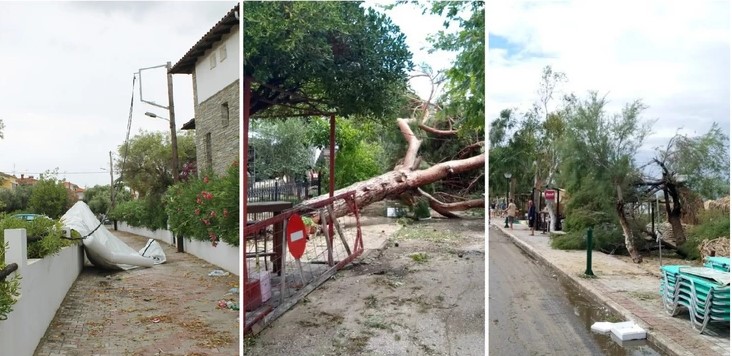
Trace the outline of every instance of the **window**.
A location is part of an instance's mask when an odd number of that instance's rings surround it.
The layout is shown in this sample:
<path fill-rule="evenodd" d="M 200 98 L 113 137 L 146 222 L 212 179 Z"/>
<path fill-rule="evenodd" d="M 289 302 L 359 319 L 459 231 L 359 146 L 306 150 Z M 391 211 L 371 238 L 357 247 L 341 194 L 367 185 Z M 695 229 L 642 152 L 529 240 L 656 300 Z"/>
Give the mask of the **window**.
<path fill-rule="evenodd" d="M 205 139 L 206 161 L 206 165 L 208 169 L 213 169 L 212 154 L 212 143 L 211 134 L 210 132 L 206 134 Z"/>
<path fill-rule="evenodd" d="M 210 60 L 210 69 L 214 69 L 216 67 L 217 61 L 216 57 L 216 53 L 215 51 L 211 53 Z"/>
<path fill-rule="evenodd" d="M 224 43 L 219 49 L 219 53 L 220 61 L 223 62 L 227 57 L 227 53 L 226 46 Z"/>
<path fill-rule="evenodd" d="M 221 110 L 222 126 L 226 127 L 229 123 L 229 108 L 228 103 L 225 103 L 221 104 Z"/>

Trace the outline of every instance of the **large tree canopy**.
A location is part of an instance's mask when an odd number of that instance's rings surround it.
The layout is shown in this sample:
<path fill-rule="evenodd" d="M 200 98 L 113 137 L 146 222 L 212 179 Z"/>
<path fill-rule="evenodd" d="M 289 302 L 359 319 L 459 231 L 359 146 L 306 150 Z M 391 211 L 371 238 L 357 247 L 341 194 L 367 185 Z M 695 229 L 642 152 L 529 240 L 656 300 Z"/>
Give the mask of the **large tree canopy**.
<path fill-rule="evenodd" d="M 115 164 L 115 169 L 121 172 L 124 183 L 129 187 L 140 194 L 140 198 L 152 193 L 161 194 L 173 183 L 173 178 L 171 166 L 172 155 L 169 134 L 158 132 L 142 132 L 132 137 L 129 142 L 118 147 L 119 157 Z M 192 132 L 177 136 L 179 162 L 195 161 L 195 144 Z"/>
<path fill-rule="evenodd" d="M 411 55 L 405 43 L 405 37 L 389 18 L 371 9 L 362 8 L 360 2 L 275 2 L 247 1 L 242 4 L 244 29 L 244 75 L 253 77 L 251 107 L 250 114 L 256 114 L 276 105 L 281 111 L 278 115 L 287 116 L 286 112 L 325 112 L 336 111 L 343 116 L 356 114 L 381 118 L 392 117 L 399 108 L 407 86 L 407 74 L 411 67 Z"/>

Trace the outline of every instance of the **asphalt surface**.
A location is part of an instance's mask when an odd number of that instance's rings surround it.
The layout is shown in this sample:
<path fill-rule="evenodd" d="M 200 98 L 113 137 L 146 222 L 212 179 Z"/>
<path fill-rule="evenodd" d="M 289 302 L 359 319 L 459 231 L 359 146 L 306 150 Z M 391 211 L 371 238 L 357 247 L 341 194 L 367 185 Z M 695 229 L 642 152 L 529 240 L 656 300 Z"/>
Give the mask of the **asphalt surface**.
<path fill-rule="evenodd" d="M 489 354 L 494 355 L 601 355 L 605 353 L 595 340 L 578 315 L 574 307 L 569 301 L 566 291 L 557 278 L 547 269 L 524 253 L 503 233 L 492 228 L 489 233 L 489 331 Z"/>

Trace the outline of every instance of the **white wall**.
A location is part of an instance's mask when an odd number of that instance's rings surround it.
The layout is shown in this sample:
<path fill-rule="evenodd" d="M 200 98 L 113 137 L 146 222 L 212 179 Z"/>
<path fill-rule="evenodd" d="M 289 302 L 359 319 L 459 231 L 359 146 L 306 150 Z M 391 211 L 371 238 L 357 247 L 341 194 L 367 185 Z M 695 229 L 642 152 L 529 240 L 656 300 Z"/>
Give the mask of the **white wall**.
<path fill-rule="evenodd" d="M 226 35 L 202 56 L 200 58 L 195 67 L 197 99 L 199 104 L 203 102 L 235 81 L 239 79 L 239 57 L 240 53 L 239 38 L 239 26 L 233 28 L 231 32 Z M 225 46 L 226 57 L 222 62 L 221 58 L 221 48 Z M 211 60 L 212 56 L 216 56 L 216 66 L 211 69 Z"/>
<path fill-rule="evenodd" d="M 27 242 L 25 230 L 21 229 L 5 230 L 5 240 L 9 246 L 5 256 L 6 264 L 17 263 L 19 268 L 10 278 L 17 273 L 22 277 L 20 281 L 21 295 L 5 321 L 0 321 L 0 355 L 32 355 L 54 317 L 64 298 L 83 268 L 83 251 L 81 245 L 77 245 L 66 247 L 57 254 L 40 259 L 27 260 Z"/>
<path fill-rule="evenodd" d="M 239 276 L 240 253 L 238 247 L 230 245 L 222 241 L 214 248 L 209 241 L 202 241 L 185 238 L 183 243 L 185 252 L 195 256 L 234 274 Z M 123 222 L 118 222 L 118 230 L 131 233 L 164 242 L 174 246 L 174 235 L 169 230 L 160 230 L 152 231 L 146 228 L 132 227 Z"/>

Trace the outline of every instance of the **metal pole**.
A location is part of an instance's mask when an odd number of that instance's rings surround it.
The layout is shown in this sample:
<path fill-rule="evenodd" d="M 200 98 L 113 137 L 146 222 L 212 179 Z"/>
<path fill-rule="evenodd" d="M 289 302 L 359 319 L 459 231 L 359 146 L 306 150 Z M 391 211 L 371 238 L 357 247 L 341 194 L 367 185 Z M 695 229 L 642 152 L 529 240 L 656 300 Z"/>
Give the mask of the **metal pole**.
<path fill-rule="evenodd" d="M 330 114 L 330 145 L 329 174 L 330 179 L 329 184 L 329 196 L 331 199 L 334 195 L 335 179 L 335 126 L 336 125 L 335 114 Z M 333 223 L 331 220 L 328 225 L 328 238 L 332 241 L 334 233 L 333 228 Z"/>
<path fill-rule="evenodd" d="M 594 276 L 594 275 L 591 268 L 592 260 L 592 256 L 593 242 L 592 233 L 593 231 L 591 226 L 588 230 L 587 237 L 587 264 L 586 268 L 585 275 L 590 276 Z"/>
<path fill-rule="evenodd" d="M 243 86 L 243 110 L 242 127 L 243 131 L 242 142 L 243 152 L 242 150 L 243 159 L 240 172 L 242 183 L 242 201 L 241 206 L 242 216 L 241 220 L 243 221 L 242 230 L 247 226 L 247 212 L 248 190 L 248 179 L 247 175 L 248 169 L 248 152 L 249 118 L 251 91 L 250 84 L 251 86 L 250 78 L 245 76 Z M 246 292 L 248 285 L 248 277 L 246 253 L 247 249 L 246 239 L 245 238 L 239 243 L 243 244 L 243 281 L 244 291 Z M 246 312 L 240 312 L 243 316 L 243 325 L 245 329 L 247 325 Z M 246 308 L 246 299 L 244 302 L 244 308 Z"/>
<path fill-rule="evenodd" d="M 110 165 L 110 207 L 109 211 L 111 212 L 114 208 L 115 206 L 115 190 L 114 186 L 113 169 L 112 155 L 112 151 L 109 151 Z M 114 226 L 114 230 L 117 231 L 118 227 L 117 226 L 117 222 L 116 218 L 113 222 Z"/>

